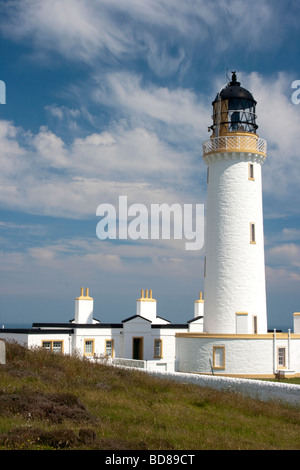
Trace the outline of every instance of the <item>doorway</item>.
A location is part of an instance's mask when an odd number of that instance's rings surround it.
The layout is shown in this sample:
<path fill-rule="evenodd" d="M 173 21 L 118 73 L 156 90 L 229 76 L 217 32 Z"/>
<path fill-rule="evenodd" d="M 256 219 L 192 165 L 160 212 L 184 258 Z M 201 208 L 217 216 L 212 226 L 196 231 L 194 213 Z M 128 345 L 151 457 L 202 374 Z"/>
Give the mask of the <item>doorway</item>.
<path fill-rule="evenodd" d="M 143 360 L 143 337 L 133 337 L 133 348 L 132 346 L 133 351 L 132 358 L 136 360 Z"/>

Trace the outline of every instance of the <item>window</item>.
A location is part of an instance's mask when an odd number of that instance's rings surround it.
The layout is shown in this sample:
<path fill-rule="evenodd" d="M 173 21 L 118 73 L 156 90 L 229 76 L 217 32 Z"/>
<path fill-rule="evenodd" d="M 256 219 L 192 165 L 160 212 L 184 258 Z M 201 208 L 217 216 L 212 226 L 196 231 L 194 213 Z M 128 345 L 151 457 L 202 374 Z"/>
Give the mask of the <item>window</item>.
<path fill-rule="evenodd" d="M 248 176 L 249 180 L 250 180 L 254 181 L 255 177 L 254 179 L 254 167 L 253 163 L 249 163 L 248 170 Z"/>
<path fill-rule="evenodd" d="M 50 351 L 51 352 L 58 353 L 62 353 L 63 351 L 63 342 L 61 341 L 55 341 L 49 340 L 51 341 L 42 341 L 42 348 L 43 348 Z"/>
<path fill-rule="evenodd" d="M 255 244 L 256 242 L 255 227 L 255 223 L 250 223 L 250 243 Z"/>
<path fill-rule="evenodd" d="M 162 358 L 162 340 L 158 339 L 155 339 L 154 342 L 154 357 L 157 358 Z"/>
<path fill-rule="evenodd" d="M 285 368 L 286 366 L 286 349 L 283 347 L 279 347 L 278 350 L 278 368 Z"/>
<path fill-rule="evenodd" d="M 106 340 L 105 343 L 105 355 L 108 356 L 113 357 L 114 353 L 114 344 L 113 340 Z"/>
<path fill-rule="evenodd" d="M 51 346 L 51 341 L 43 341 L 42 343 L 42 347 L 47 350 L 51 351 L 52 347 Z"/>
<path fill-rule="evenodd" d="M 60 341 L 53 341 L 52 346 L 52 351 L 56 353 L 61 353 L 62 351 L 62 342 Z"/>
<path fill-rule="evenodd" d="M 213 367 L 217 369 L 225 369 L 225 346 L 214 346 L 213 349 Z"/>
<path fill-rule="evenodd" d="M 253 334 L 257 334 L 257 316 L 253 316 Z"/>
<path fill-rule="evenodd" d="M 94 340 L 90 339 L 86 339 L 84 342 L 84 354 L 87 355 L 93 355 L 94 353 Z"/>

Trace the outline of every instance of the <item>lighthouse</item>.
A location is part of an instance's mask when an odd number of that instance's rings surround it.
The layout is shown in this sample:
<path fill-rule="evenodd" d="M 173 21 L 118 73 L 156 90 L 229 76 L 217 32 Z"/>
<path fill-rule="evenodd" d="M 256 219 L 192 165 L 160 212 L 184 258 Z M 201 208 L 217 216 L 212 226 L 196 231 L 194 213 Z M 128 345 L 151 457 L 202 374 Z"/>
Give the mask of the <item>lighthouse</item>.
<path fill-rule="evenodd" d="M 232 72 L 231 81 L 220 90 L 212 104 L 213 108 L 213 123 L 209 129 L 212 133 L 210 138 L 203 143 L 203 159 L 207 166 L 207 188 L 205 253 L 204 268 L 204 291 L 205 295 L 203 332 L 213 334 L 267 334 L 267 318 L 265 272 L 262 189 L 262 166 L 266 159 L 266 142 L 257 135 L 256 112 L 256 102 L 252 94 L 237 81 L 236 73 Z"/>

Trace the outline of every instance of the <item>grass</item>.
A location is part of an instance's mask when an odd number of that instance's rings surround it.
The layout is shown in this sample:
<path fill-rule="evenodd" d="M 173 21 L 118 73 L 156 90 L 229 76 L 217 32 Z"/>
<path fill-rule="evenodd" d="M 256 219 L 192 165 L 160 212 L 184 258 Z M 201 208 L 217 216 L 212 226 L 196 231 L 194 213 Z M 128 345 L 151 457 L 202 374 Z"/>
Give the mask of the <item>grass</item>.
<path fill-rule="evenodd" d="M 142 372 L 127 370 L 96 364 L 74 357 L 56 355 L 40 349 L 28 350 L 15 343 L 7 343 L 7 364 L 0 367 L 0 449 L 15 449 L 22 450 L 51 449 L 173 450 L 300 450 L 300 409 L 292 406 L 250 399 L 231 392 L 220 392 L 208 388 L 178 383 L 156 378 Z"/>

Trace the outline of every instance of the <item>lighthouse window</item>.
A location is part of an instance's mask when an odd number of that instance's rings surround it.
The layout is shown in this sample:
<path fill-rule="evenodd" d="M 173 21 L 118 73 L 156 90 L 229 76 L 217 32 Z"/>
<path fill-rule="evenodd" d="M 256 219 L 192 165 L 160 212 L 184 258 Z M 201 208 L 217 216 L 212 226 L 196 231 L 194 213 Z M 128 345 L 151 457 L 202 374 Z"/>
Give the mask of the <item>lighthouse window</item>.
<path fill-rule="evenodd" d="M 240 117 L 240 113 L 237 111 L 236 111 L 232 113 L 231 118 L 231 123 L 230 130 L 233 131 L 237 131 L 239 129 Z"/>
<path fill-rule="evenodd" d="M 250 243 L 256 244 L 254 243 L 256 243 L 255 230 L 255 225 L 256 224 L 252 223 L 250 225 Z"/>
<path fill-rule="evenodd" d="M 253 334 L 257 334 L 257 316 L 253 316 Z"/>
<path fill-rule="evenodd" d="M 254 165 L 251 163 L 249 163 L 249 180 L 254 180 Z"/>

